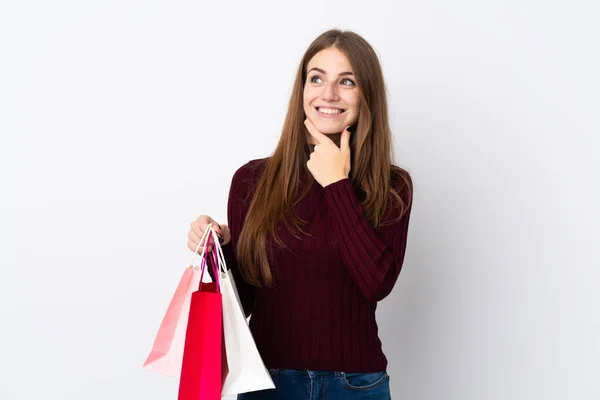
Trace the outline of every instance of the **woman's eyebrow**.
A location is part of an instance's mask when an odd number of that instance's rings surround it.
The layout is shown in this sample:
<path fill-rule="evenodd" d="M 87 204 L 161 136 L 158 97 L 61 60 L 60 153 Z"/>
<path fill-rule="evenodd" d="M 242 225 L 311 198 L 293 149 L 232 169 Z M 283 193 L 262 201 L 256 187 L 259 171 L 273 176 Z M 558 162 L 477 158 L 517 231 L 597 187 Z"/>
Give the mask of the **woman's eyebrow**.
<path fill-rule="evenodd" d="M 315 67 L 308 71 L 309 74 L 312 70 L 315 70 L 321 72 L 322 74 L 326 74 L 326 72 L 319 68 Z M 349 75 L 353 75 L 353 73 L 348 71 L 338 74 L 340 75 L 337 76 Z"/>

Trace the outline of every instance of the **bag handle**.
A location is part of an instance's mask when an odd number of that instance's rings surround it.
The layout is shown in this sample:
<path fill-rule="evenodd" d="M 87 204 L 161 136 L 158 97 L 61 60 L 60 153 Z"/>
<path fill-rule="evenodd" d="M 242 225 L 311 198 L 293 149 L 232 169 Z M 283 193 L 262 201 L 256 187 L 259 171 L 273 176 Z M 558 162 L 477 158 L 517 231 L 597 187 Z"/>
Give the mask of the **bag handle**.
<path fill-rule="evenodd" d="M 219 278 L 226 277 L 231 279 L 228 272 L 224 254 L 220 243 L 217 236 L 216 231 L 212 227 L 212 223 L 208 225 L 211 227 L 210 231 L 213 237 L 215 245 L 212 252 L 219 256 L 217 264 L 219 268 Z"/>
<path fill-rule="evenodd" d="M 200 267 L 202 272 L 201 277 L 201 282 L 206 264 L 207 259 L 205 255 L 207 246 L 210 244 L 210 238 L 207 238 L 208 233 L 211 235 L 214 243 L 212 254 L 213 260 L 212 266 L 216 284 L 217 291 L 220 291 L 219 282 L 218 282 L 221 278 L 221 272 L 224 272 L 224 276 L 228 276 L 225 260 L 216 232 L 213 227 L 213 223 L 209 223 L 199 242 L 197 247 L 189 262 L 189 268 L 199 269 L 192 264 L 198 256 L 198 251 L 204 239 L 206 238 L 205 244 L 202 249 L 200 256 L 202 260 Z"/>
<path fill-rule="evenodd" d="M 221 278 L 220 276 L 217 276 L 217 268 L 215 265 L 215 260 L 214 262 L 215 257 L 213 253 L 213 261 L 211 264 L 212 269 L 215 277 L 216 291 L 220 293 L 220 287 L 219 283 Z M 206 257 L 205 256 L 202 261 L 202 272 L 200 278 L 200 285 L 202 285 L 203 280 L 202 282 L 204 272 L 206 268 L 205 268 L 208 262 Z"/>

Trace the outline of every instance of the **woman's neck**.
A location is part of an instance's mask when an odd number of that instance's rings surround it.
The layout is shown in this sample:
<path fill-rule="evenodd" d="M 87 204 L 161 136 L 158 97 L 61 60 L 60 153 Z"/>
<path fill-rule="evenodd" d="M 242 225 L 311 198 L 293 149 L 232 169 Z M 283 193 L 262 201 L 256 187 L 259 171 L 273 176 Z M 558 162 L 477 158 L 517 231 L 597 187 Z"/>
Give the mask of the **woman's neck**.
<path fill-rule="evenodd" d="M 328 134 L 325 135 L 330 139 L 339 147 L 340 147 L 341 133 L 340 131 L 340 133 Z M 307 134 L 307 139 L 309 142 L 311 150 L 313 149 L 315 144 L 316 144 L 316 140 L 313 136 L 308 133 Z"/>

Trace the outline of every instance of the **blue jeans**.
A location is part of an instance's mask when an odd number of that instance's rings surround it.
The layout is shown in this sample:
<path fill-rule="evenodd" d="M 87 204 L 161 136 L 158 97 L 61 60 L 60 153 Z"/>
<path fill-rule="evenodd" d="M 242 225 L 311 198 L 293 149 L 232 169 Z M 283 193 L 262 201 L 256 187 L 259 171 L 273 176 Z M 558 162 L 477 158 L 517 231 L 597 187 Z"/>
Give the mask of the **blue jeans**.
<path fill-rule="evenodd" d="M 271 376 L 277 389 L 270 389 L 246 393 L 238 395 L 237 400 L 318 400 L 322 399 L 327 400 L 361 399 L 382 400 L 390 400 L 389 376 L 386 371 L 371 373 L 360 373 L 289 369 L 270 369 Z"/>

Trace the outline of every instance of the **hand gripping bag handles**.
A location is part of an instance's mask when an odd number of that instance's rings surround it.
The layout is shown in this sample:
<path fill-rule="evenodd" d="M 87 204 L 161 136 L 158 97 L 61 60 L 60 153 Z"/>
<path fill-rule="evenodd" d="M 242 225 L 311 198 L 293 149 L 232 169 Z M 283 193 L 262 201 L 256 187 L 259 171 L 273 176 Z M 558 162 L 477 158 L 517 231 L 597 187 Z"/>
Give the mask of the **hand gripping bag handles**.
<path fill-rule="evenodd" d="M 222 297 L 220 290 L 220 267 L 216 251 L 217 239 L 211 223 L 206 231 L 216 240 L 212 252 L 213 260 L 212 265 L 215 281 L 208 283 L 204 283 L 201 276 L 199 290 L 193 293 L 191 298 L 188 322 L 186 333 L 178 395 L 178 400 L 219 400 L 221 396 L 222 381 L 223 373 L 222 368 L 223 344 Z M 205 254 L 206 248 L 212 238 L 207 236 L 202 253 L 202 275 L 207 265 Z M 198 253 L 196 249 L 194 256 Z"/>

